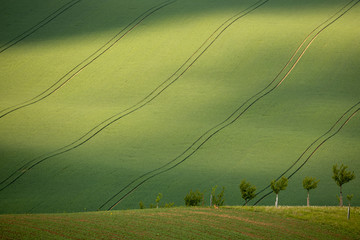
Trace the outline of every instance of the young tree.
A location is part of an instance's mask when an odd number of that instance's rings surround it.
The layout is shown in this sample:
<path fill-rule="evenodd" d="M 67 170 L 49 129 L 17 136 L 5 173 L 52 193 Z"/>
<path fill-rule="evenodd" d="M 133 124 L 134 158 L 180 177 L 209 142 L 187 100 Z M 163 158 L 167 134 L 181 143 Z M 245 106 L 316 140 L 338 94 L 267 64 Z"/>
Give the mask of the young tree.
<path fill-rule="evenodd" d="M 157 195 L 155 202 L 156 200 L 156 208 L 160 207 L 159 206 L 159 203 L 163 196 L 160 192 L 158 195 L 158 197 Z"/>
<path fill-rule="evenodd" d="M 332 177 L 336 183 L 340 188 L 339 204 L 341 208 L 343 205 L 342 186 L 343 184 L 347 183 L 355 178 L 355 176 L 354 172 L 347 171 L 348 166 L 341 164 L 340 168 L 338 168 L 337 164 L 335 165 L 333 165 L 333 175 Z"/>
<path fill-rule="evenodd" d="M 197 206 L 201 203 L 203 203 L 204 199 L 204 193 L 202 193 L 198 190 L 194 191 L 190 190 L 190 191 L 186 196 L 184 199 L 186 207 L 187 206 Z"/>
<path fill-rule="evenodd" d="M 307 190 L 307 205 L 309 208 L 310 204 L 309 191 L 316 188 L 319 181 L 314 178 L 310 177 L 305 177 L 303 180 L 303 188 Z"/>
<path fill-rule="evenodd" d="M 347 218 L 349 221 L 350 217 L 350 213 L 351 201 L 354 195 L 352 193 L 351 195 L 347 195 L 348 205 L 348 211 Z"/>
<path fill-rule="evenodd" d="M 278 180 L 279 181 L 273 180 L 271 183 L 271 187 L 273 191 L 276 195 L 276 197 L 275 206 L 278 207 L 278 195 L 281 190 L 285 190 L 288 185 L 288 179 L 286 177 L 282 177 L 282 178 Z"/>
<path fill-rule="evenodd" d="M 256 189 L 256 186 L 252 186 L 250 183 L 243 179 L 239 186 L 242 196 L 242 197 L 245 201 L 245 206 L 247 205 L 248 201 L 252 200 L 256 195 L 255 193 Z"/>
<path fill-rule="evenodd" d="M 224 193 L 225 187 L 222 187 L 222 191 L 217 195 L 216 196 L 215 192 L 217 188 L 217 186 L 216 186 L 212 188 L 211 197 L 211 205 L 222 206 L 224 205 L 224 201 L 225 201 L 224 197 Z"/>

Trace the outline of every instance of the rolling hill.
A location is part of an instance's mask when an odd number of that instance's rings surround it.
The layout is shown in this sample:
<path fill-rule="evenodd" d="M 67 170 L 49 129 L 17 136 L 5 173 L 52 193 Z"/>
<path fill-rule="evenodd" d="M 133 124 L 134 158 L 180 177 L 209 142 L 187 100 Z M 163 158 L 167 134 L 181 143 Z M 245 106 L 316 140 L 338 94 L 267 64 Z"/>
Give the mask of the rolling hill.
<path fill-rule="evenodd" d="M 333 164 L 344 163 L 358 175 L 360 168 L 360 118 L 358 113 L 360 104 L 360 27 L 360 1 L 340 0 L 299 1 L 291 0 L 225 0 L 179 0 L 175 1 L 143 0 L 109 0 L 100 2 L 93 0 L 18 1 L 2 0 L 0 19 L 0 182 L 0 213 L 24 213 L 69 212 L 100 209 L 105 210 L 117 203 L 115 209 L 137 208 L 140 200 L 149 205 L 161 191 L 165 201 L 183 205 L 183 198 L 190 189 L 205 190 L 208 195 L 213 185 L 226 186 L 225 198 L 228 205 L 239 205 L 243 203 L 238 186 L 242 179 L 246 179 L 262 190 L 273 180 L 283 175 L 291 176 L 288 189 L 280 194 L 280 205 L 305 205 L 306 193 L 301 184 L 306 175 L 320 179 L 319 187 L 311 193 L 311 203 L 315 205 L 337 205 L 338 188 L 331 178 Z M 344 194 L 355 194 L 353 204 L 359 205 L 360 184 L 358 178 L 344 186 Z M 274 204 L 271 195 L 259 201 L 260 205 Z M 257 201 L 270 190 L 265 189 L 252 203 Z"/>

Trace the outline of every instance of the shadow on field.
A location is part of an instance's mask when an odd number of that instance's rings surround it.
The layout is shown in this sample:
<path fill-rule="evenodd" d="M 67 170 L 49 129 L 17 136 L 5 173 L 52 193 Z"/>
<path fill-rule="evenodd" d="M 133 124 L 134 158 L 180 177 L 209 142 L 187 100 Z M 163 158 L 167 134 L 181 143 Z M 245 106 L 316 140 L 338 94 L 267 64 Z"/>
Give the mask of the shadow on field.
<path fill-rule="evenodd" d="M 54 39 L 68 38 L 73 36 L 90 35 L 96 33 L 109 31 L 114 32 L 124 27 L 135 18 L 148 9 L 155 5 L 165 2 L 164 0 L 151 0 L 153 1 L 141 0 L 133 1 L 127 0 L 123 1 L 109 0 L 105 1 L 85 0 L 80 0 L 79 2 L 70 7 L 43 27 L 43 28 L 24 40 L 24 42 L 29 43 L 36 41 L 44 41 Z M 63 6 L 72 1 L 69 0 L 48 1 L 36 0 L 30 2 L 25 0 L 17 1 L 4 0 L 1 5 L 0 16 L 0 44 L 2 45 L 35 25 Z M 183 21 L 189 21 L 216 13 L 234 11 L 255 3 L 255 0 L 238 1 L 232 0 L 221 1 L 211 0 L 213 1 L 199 0 L 194 1 L 186 0 L 178 0 L 173 4 L 163 9 L 150 18 L 145 21 L 142 25 L 148 26 L 167 23 L 176 23 Z M 271 0 L 261 9 L 272 14 L 279 14 L 290 9 L 295 9 L 298 11 L 310 11 L 313 9 L 324 8 L 344 4 L 337 1 L 329 1 L 326 3 L 306 2 L 278 0 Z"/>

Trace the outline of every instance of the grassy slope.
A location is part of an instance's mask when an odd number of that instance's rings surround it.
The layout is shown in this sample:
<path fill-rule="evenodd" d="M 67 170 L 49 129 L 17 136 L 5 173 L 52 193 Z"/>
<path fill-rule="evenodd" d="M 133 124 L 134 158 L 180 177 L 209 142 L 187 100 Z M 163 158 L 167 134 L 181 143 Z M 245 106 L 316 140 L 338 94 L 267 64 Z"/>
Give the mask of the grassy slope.
<path fill-rule="evenodd" d="M 112 125 L 91 141 L 76 150 L 51 159 L 34 168 L 15 184 L 0 193 L 1 212 L 51 212 L 95 210 L 108 198 L 134 178 L 173 159 L 205 131 L 224 119 L 245 100 L 264 87 L 279 71 L 306 35 L 348 1 L 286 1 L 274 0 L 232 25 L 183 77 L 148 106 Z M 262 188 L 291 164 L 312 141 L 325 132 L 348 108 L 359 100 L 359 33 L 357 24 L 360 14 L 357 6 L 316 40 L 283 85 L 248 111 L 240 120 L 213 138 L 196 154 L 177 168 L 148 182 L 122 202 L 118 208 L 134 208 L 141 199 L 147 204 L 151 203 L 158 192 L 162 192 L 165 200 L 182 204 L 183 198 L 190 188 L 207 189 L 216 184 L 227 186 L 226 199 L 228 204 L 240 204 L 238 185 L 243 177 Z M 7 116 L 0 120 L 1 179 L 5 177 L 22 164 L 40 155 L 68 144 L 108 117 L 125 109 L 141 99 L 176 70 L 219 25 L 238 11 L 244 9 L 255 1 L 189 1 L 183 0 L 163 9 L 147 19 L 110 50 L 55 94 L 42 102 Z M 45 88 L 94 51 L 134 18 L 160 1 L 109 1 L 105 4 L 88 0 L 77 5 L 37 33 L 0 55 L 1 78 L 0 87 L 0 106 L 3 108 L 27 99 Z M 331 165 L 342 161 L 358 173 L 360 116 L 356 116 L 342 132 L 326 144 L 292 180 L 287 191 L 280 195 L 281 204 L 305 204 L 305 194 L 301 186 L 302 177 L 308 175 L 321 179 L 318 189 L 311 194 L 313 203 L 319 205 L 336 205 L 337 186 L 331 181 Z M 1 23 L 7 31 L 19 28 L 27 29 L 25 22 L 17 22 L 20 8 L 11 7 L 10 1 L 5 1 L 12 11 Z M 344 193 L 355 193 L 360 191 L 357 179 L 345 186 Z M 33 7 L 33 23 L 38 21 L 36 12 L 45 15 L 46 10 Z M 12 37 L 1 34 L 3 43 Z M 64 1 L 54 1 L 54 10 Z M 354 204 L 360 204 L 359 199 L 355 195 Z M 273 203 L 268 197 L 263 204 Z"/>
<path fill-rule="evenodd" d="M 58 239 L 98 239 L 102 238 L 111 239 L 151 239 L 216 239 L 220 238 L 239 239 L 353 239 L 360 237 L 359 226 L 359 209 L 353 209 L 354 216 L 350 221 L 344 220 L 346 216 L 346 209 L 322 208 L 310 208 L 288 207 L 279 209 L 258 207 L 254 208 L 224 208 L 220 209 L 200 208 L 184 208 L 141 210 L 63 214 L 40 214 L 18 215 L 0 215 L 0 226 L 1 236 L 5 239 L 19 237 L 29 239 L 47 238 Z"/>

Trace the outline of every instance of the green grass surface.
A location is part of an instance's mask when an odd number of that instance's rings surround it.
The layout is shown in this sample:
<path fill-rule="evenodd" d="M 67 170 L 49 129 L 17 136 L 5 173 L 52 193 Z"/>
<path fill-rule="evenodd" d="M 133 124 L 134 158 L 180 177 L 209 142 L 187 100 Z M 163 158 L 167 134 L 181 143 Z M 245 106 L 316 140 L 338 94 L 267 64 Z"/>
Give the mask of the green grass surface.
<path fill-rule="evenodd" d="M 64 239 L 197 239 L 216 239 L 220 238 L 237 239 L 356 239 L 360 236 L 359 227 L 359 208 L 352 210 L 353 216 L 350 220 L 346 220 L 346 208 L 334 208 L 318 207 L 314 208 L 298 207 L 284 207 L 276 209 L 271 207 L 226 208 L 217 209 L 205 208 L 183 208 L 161 209 L 132 210 L 105 212 L 98 212 L 63 214 L 0 215 L 0 231 L 3 239 L 37 239 L 41 238 Z"/>
<path fill-rule="evenodd" d="M 287 218 L 291 218 L 305 221 L 310 223 L 331 226 L 332 229 L 339 233 L 348 233 L 353 234 L 355 239 L 360 235 L 359 227 L 360 221 L 359 208 L 352 207 L 350 211 L 350 218 L 351 219 L 347 220 L 347 207 L 339 208 L 341 207 L 299 207 L 285 206 L 276 208 L 272 207 L 260 206 L 262 207 L 245 207 L 246 210 L 251 211 L 271 214 L 282 217 Z M 237 209 L 241 210 L 243 207 L 228 207 L 231 209 Z"/>
<path fill-rule="evenodd" d="M 89 141 L 73 150 L 46 160 L 25 173 L 15 182 L 0 192 L 0 213 L 61 212 L 96 210 L 107 200 L 136 178 L 171 161 L 191 145 L 201 135 L 225 119 L 245 101 L 266 86 L 284 66 L 307 35 L 316 27 L 338 11 L 349 1 L 340 0 L 324 1 L 271 0 L 232 24 L 178 80 L 147 105 L 110 125 Z M 321 33 L 314 41 L 291 73 L 278 88 L 255 104 L 233 124 L 216 134 L 193 155 L 174 169 L 150 179 L 130 194 L 118 205 L 117 209 L 137 208 L 139 200 L 149 205 L 160 191 L 166 201 L 181 205 L 186 194 L 191 189 L 206 190 L 208 195 L 213 185 L 226 186 L 225 196 L 227 205 L 238 205 L 242 203 L 238 186 L 243 178 L 262 189 L 288 168 L 313 141 L 330 129 L 343 113 L 360 100 L 359 62 L 360 48 L 359 36 L 360 3 L 353 9 Z M 179 0 L 155 12 L 139 24 L 104 54 L 85 68 L 52 95 L 37 103 L 9 114 L 0 119 L 0 181 L 12 174 L 20 175 L 23 170 L 17 171 L 25 163 L 72 143 L 104 120 L 136 104 L 174 73 L 224 21 L 257 2 L 228 0 L 224 1 Z M 145 11 L 162 2 L 153 0 L 122 1 L 112 0 L 104 2 L 83 0 L 27 38 L 0 54 L 0 106 L 1 110 L 32 98 L 46 89 L 94 52 Z M 280 193 L 280 205 L 306 205 L 306 193 L 301 184 L 303 177 L 310 176 L 320 179 L 319 187 L 311 192 L 311 203 L 315 205 L 336 205 L 338 188 L 331 178 L 332 164 L 345 163 L 358 175 L 360 171 L 360 118 L 357 114 L 339 133 L 324 144 L 290 181 L 287 190 Z M 66 1 L 37 2 L 3 0 L 0 18 L 0 46 L 35 24 L 66 3 Z M 344 186 L 344 195 L 354 193 L 353 205 L 360 205 L 359 177 Z M 142 178 L 104 207 L 107 208 L 143 179 Z M 259 204 L 272 205 L 274 200 L 272 194 Z"/>

